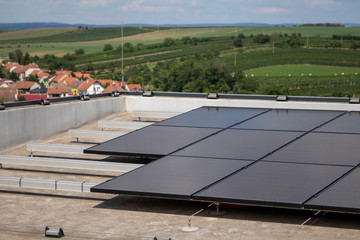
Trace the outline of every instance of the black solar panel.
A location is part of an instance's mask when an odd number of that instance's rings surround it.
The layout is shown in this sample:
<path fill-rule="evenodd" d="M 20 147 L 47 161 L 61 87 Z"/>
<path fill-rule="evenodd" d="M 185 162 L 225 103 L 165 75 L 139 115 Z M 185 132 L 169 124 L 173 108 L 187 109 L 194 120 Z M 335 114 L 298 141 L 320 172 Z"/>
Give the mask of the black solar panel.
<path fill-rule="evenodd" d="M 175 127 L 157 126 L 150 126 L 128 134 L 84 150 L 85 153 L 90 153 L 112 155 L 123 155 L 146 156 L 150 157 L 153 156 L 163 156 L 201 139 L 218 131 L 220 129 L 200 128 Z"/>
<path fill-rule="evenodd" d="M 266 109 L 242 108 L 216 107 L 202 107 L 189 112 L 188 112 L 164 121 L 155 124 L 157 125 L 166 126 L 177 126 L 196 127 L 219 128 L 226 128 L 240 122 L 250 118 L 268 110 Z"/>
<path fill-rule="evenodd" d="M 332 121 L 317 129 L 315 131 L 324 132 L 347 133 L 353 133 L 360 134 L 360 112 L 350 112 Z"/>
<path fill-rule="evenodd" d="M 265 160 L 280 161 L 285 162 L 308 163 L 342 165 L 357 166 L 360 162 L 360 149 L 359 145 L 360 139 L 360 135 L 346 134 L 318 133 L 310 133 L 283 148 L 264 159 Z"/>
<path fill-rule="evenodd" d="M 130 155 L 150 157 L 163 157 L 142 167 L 94 187 L 90 191 L 152 197 L 184 199 L 297 208 L 304 208 L 321 210 L 360 212 L 360 191 L 357 191 L 357 185 L 360 181 L 360 168 L 347 175 L 354 167 L 360 166 L 360 133 L 360 112 L 345 113 L 340 111 L 280 110 L 213 107 L 202 107 L 87 149 L 83 152 L 111 155 Z"/>
<path fill-rule="evenodd" d="M 182 157 L 168 156 L 153 162 L 139 169 L 120 176 L 109 181 L 93 187 L 91 191 L 100 192 L 121 193 L 121 194 L 145 196 L 151 196 L 173 198 L 189 199 L 192 194 L 206 186 L 235 171 L 251 163 L 251 161 L 241 161 L 218 159 L 195 158 L 187 157 Z"/>
<path fill-rule="evenodd" d="M 334 184 L 304 205 L 308 209 L 312 209 L 332 211 L 349 212 L 353 212 L 360 213 L 360 192 L 359 188 L 360 178 L 360 169 L 358 168 Z"/>
<path fill-rule="evenodd" d="M 228 129 L 192 145 L 182 150 L 176 152 L 174 155 L 185 156 L 210 157 L 220 158 L 241 159 L 247 159 L 256 160 L 275 150 L 285 144 L 301 135 L 301 132 L 291 132 L 269 131 L 258 131 L 244 130 Z"/>
<path fill-rule="evenodd" d="M 284 207 L 301 208 L 302 204 L 311 197 L 351 169 L 350 167 L 318 165 L 298 164 L 267 162 L 259 162 L 208 188 L 194 195 L 193 199 L 241 204 L 266 205 Z"/>
<path fill-rule="evenodd" d="M 325 111 L 303 110 L 274 109 L 273 110 L 261 115 L 254 118 L 249 121 L 244 122 L 233 127 L 233 128 L 244 129 L 276 130 L 297 131 L 308 131 L 314 128 L 319 126 L 324 123 L 343 113 L 344 112 L 332 111 Z"/>

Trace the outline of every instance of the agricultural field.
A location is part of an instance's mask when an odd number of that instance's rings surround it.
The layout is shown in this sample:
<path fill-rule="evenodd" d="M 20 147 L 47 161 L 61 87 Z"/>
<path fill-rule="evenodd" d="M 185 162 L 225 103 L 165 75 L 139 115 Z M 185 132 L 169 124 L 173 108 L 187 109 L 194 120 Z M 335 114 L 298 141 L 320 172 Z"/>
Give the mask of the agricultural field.
<path fill-rule="evenodd" d="M 282 65 L 278 66 L 272 66 L 254 69 L 248 70 L 244 72 L 247 76 L 258 76 L 262 77 L 269 76 L 289 76 L 287 77 L 296 76 L 339 76 L 360 75 L 360 67 L 355 68 L 349 67 L 339 67 L 329 66 L 307 65 Z"/>
<path fill-rule="evenodd" d="M 20 31 L 0 32 L 0 57 L 6 57 L 9 52 L 19 49 L 24 52 L 28 52 L 32 55 L 42 56 L 46 54 L 54 54 L 61 57 L 67 53 L 72 53 L 75 49 L 83 48 L 86 53 L 91 53 L 100 52 L 105 44 L 109 43 L 118 46 L 121 42 L 121 28 L 100 28 L 92 29 L 62 28 L 53 28 L 51 29 L 40 29 Z M 259 34 L 266 34 L 270 35 L 299 33 L 305 37 L 309 37 L 310 44 L 315 44 L 321 38 L 328 38 L 335 34 L 340 35 L 360 35 L 360 27 L 214 27 L 192 28 L 132 28 L 124 27 L 124 41 L 134 44 L 140 43 L 147 44 L 153 44 L 162 42 L 166 38 L 180 39 L 187 36 L 200 38 L 209 37 L 227 37 L 236 36 L 241 33 L 247 36 Z"/>

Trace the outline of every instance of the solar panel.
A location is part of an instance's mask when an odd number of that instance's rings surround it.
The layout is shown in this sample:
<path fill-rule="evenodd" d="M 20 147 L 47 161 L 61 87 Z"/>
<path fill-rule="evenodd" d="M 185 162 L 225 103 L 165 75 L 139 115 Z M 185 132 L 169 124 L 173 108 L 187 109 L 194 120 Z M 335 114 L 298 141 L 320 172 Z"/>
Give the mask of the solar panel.
<path fill-rule="evenodd" d="M 149 126 L 103 143 L 84 150 L 84 153 L 88 153 L 112 155 L 128 155 L 154 157 L 163 156 L 171 153 L 172 152 L 212 134 L 220 129 L 178 127 L 156 126 Z"/>
<path fill-rule="evenodd" d="M 305 204 L 304 207 L 308 209 L 314 209 L 332 211 L 349 212 L 353 212 L 360 213 L 360 193 L 359 189 L 360 175 L 360 169 L 358 168 L 352 172 L 348 175 L 341 179 L 333 185 Z"/>
<path fill-rule="evenodd" d="M 299 164 L 268 162 L 257 162 L 257 163 L 200 192 L 193 195 L 193 199 L 210 201 L 234 203 L 238 204 L 265 205 L 282 207 L 301 208 L 303 203 L 311 197 L 351 169 L 350 167 L 338 166 Z"/>
<path fill-rule="evenodd" d="M 209 157 L 233 159 L 247 159 L 256 160 L 262 157 L 301 135 L 301 132 L 291 132 L 269 131 L 256 131 L 246 130 L 228 129 L 210 137 L 174 153 L 173 155 L 184 156 Z"/>
<path fill-rule="evenodd" d="M 239 169 L 251 163 L 251 161 L 239 161 L 219 159 L 194 158 L 188 157 L 182 157 L 168 156 L 155 161 L 143 167 L 91 188 L 93 192 L 105 192 L 144 196 L 189 199 L 192 194 L 201 189 Z"/>
<path fill-rule="evenodd" d="M 295 141 L 264 159 L 265 160 L 280 161 L 285 162 L 308 163 L 323 164 L 342 165 L 357 166 L 360 162 L 360 149 L 359 145 L 360 139 L 360 135 L 348 134 L 322 133 L 310 133 Z"/>
<path fill-rule="evenodd" d="M 226 128 L 240 122 L 267 111 L 267 109 L 243 108 L 217 107 L 202 107 L 186 113 L 185 113 L 163 121 L 155 124 L 157 125 L 166 126 L 180 126 L 195 127 L 218 128 Z"/>
<path fill-rule="evenodd" d="M 360 134 L 360 112 L 350 112 L 332 121 L 317 129 L 316 130 L 316 131 L 320 132 L 324 132 L 345 133 L 353 133 Z"/>
<path fill-rule="evenodd" d="M 232 128 L 243 129 L 249 129 L 272 130 L 300 131 L 309 131 L 314 128 L 326 122 L 343 113 L 338 111 L 326 111 L 304 110 L 273 109 L 273 110 L 261 115 L 254 118 L 249 121 L 246 121 L 235 126 Z"/>

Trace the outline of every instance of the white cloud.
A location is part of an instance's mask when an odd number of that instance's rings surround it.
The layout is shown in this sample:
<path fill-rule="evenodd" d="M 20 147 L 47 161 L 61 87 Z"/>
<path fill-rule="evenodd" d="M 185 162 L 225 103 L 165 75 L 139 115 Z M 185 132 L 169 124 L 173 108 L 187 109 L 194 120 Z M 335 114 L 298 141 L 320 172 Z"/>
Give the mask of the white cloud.
<path fill-rule="evenodd" d="M 290 10 L 285 8 L 269 7 L 265 7 L 263 8 L 257 9 L 253 11 L 253 13 L 268 14 L 279 14 L 290 13 Z"/>
<path fill-rule="evenodd" d="M 110 3 L 114 2 L 114 0 L 80 0 L 80 4 L 84 6 L 92 6 L 90 7 L 104 6 L 108 5 Z"/>
<path fill-rule="evenodd" d="M 336 7 L 342 5 L 340 2 L 333 0 L 306 0 L 306 4 L 309 6 L 315 7 L 319 6 L 330 7 Z"/>
<path fill-rule="evenodd" d="M 194 0 L 135 0 L 128 2 L 118 8 L 121 11 L 147 12 L 164 12 L 171 11 L 184 12 L 185 10 L 185 6 L 190 2 L 192 6 L 196 6 L 198 1 Z"/>

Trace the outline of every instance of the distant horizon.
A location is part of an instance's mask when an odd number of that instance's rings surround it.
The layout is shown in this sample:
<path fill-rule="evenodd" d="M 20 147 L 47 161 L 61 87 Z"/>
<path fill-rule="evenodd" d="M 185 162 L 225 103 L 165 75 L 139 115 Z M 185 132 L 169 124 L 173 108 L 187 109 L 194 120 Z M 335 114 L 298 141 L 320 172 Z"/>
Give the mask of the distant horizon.
<path fill-rule="evenodd" d="M 285 23 L 271 24 L 267 23 L 247 22 L 240 22 L 238 23 L 205 23 L 183 24 L 180 23 L 166 24 L 136 23 L 124 23 L 123 26 L 128 27 L 279 27 L 286 26 L 284 27 L 300 26 L 306 24 L 338 24 L 343 25 L 346 27 L 360 27 L 360 24 L 356 23 L 339 23 L 325 22 L 303 23 Z M 25 22 L 3 23 L 0 22 L 0 29 L 5 30 L 26 30 L 43 28 L 80 27 L 78 26 L 85 27 L 95 28 L 108 27 L 120 27 L 122 24 L 108 24 L 102 25 L 83 23 L 77 23 L 73 24 L 57 22 Z"/>
<path fill-rule="evenodd" d="M 297 1 L 279 0 L 268 1 L 264 0 L 247 1 L 243 0 L 214 0 L 210 1 L 200 0 L 51 0 L 47 1 L 41 0 L 20 0 L 14 1 L 0 0 L 0 23 L 56 22 L 71 24 L 110 25 L 150 23 L 154 25 L 181 25 L 194 24 L 198 25 L 216 23 L 222 24 L 241 23 L 266 23 L 272 25 L 280 25 L 288 23 L 360 23 L 360 16 L 357 11 L 360 7 L 360 1 L 352 0 L 301 0 Z"/>

